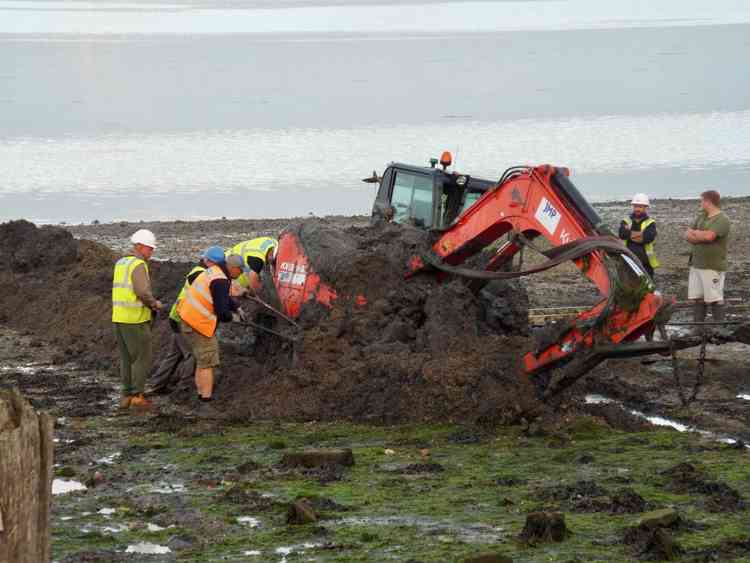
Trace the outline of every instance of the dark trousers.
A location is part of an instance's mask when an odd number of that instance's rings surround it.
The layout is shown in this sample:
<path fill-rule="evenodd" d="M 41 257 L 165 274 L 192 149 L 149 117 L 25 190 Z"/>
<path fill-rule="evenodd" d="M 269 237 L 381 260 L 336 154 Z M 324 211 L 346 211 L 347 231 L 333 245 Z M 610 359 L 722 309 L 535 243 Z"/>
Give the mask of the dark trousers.
<path fill-rule="evenodd" d="M 151 366 L 152 355 L 151 332 L 151 322 L 137 324 L 113 323 L 115 335 L 120 353 L 120 367 L 122 386 L 122 396 L 128 396 L 143 393 L 146 379 Z"/>
<path fill-rule="evenodd" d="M 195 369 L 195 359 L 192 353 L 190 345 L 184 334 L 177 332 L 173 332 L 170 341 L 170 348 L 151 377 L 151 384 L 153 392 L 168 392 L 178 381 L 184 377 L 192 379 Z"/>

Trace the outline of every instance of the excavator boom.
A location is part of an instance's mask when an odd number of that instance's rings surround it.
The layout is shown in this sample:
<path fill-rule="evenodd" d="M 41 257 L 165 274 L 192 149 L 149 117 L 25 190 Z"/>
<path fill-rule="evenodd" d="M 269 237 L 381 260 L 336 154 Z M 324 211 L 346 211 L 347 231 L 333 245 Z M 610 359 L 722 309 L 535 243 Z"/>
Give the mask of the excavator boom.
<path fill-rule="evenodd" d="M 489 190 L 449 226 L 433 245 L 430 254 L 415 258 L 411 263 L 412 273 L 433 269 L 471 277 L 471 272 L 449 267 L 461 264 L 501 237 L 510 235 L 508 242 L 501 246 L 485 268 L 490 271 L 498 270 L 508 263 L 522 246 L 539 237 L 546 239 L 556 249 L 546 254 L 555 255 L 557 264 L 571 256 L 573 262 L 598 288 L 603 299 L 589 310 L 582 313 L 564 330 L 559 330 L 554 339 L 523 358 L 526 372 L 536 373 L 569 359 L 576 353 L 602 351 L 601 345 L 611 346 L 638 339 L 643 334 L 653 332 L 654 320 L 665 305 L 664 298 L 656 291 L 634 256 L 629 255 L 570 181 L 567 169 L 545 165 L 532 168 L 518 169 L 493 189 Z M 625 293 L 629 291 L 632 297 L 627 307 L 620 306 L 617 292 Z M 625 348 L 608 350 L 607 355 L 625 355 Z M 478 281 L 493 277 L 477 274 Z M 586 253 L 586 248 L 597 248 Z M 643 347 L 639 347 L 638 353 L 643 353 Z M 514 277 L 506 274 L 497 277 Z"/>
<path fill-rule="evenodd" d="M 497 183 L 477 179 L 437 169 L 392 164 L 382 176 L 372 176 L 380 185 L 373 212 L 374 218 L 413 223 L 437 234 L 433 245 L 411 260 L 406 277 L 429 273 L 448 274 L 469 278 L 470 286 L 477 291 L 490 280 L 511 278 L 536 273 L 565 262 L 572 262 L 598 289 L 601 299 L 590 309 L 581 313 L 574 319 L 555 324 L 538 341 L 536 350 L 526 354 L 522 362 L 528 374 L 537 374 L 558 366 L 571 364 L 562 386 L 568 385 L 603 359 L 670 351 L 667 342 L 634 342 L 644 335 L 652 334 L 658 319 L 664 323 L 670 311 L 670 304 L 657 292 L 635 256 L 614 236 L 570 180 L 568 170 L 548 165 L 510 168 Z M 314 302 L 330 308 L 337 297 L 335 289 L 326 284 L 315 271 L 295 233 L 287 232 L 280 237 L 275 284 L 282 306 L 287 314 L 296 318 L 306 303 Z M 524 271 L 507 271 L 514 257 L 526 245 L 542 252 L 547 261 Z M 467 260 L 497 243 L 503 237 L 507 237 L 481 271 L 461 267 Z M 547 240 L 547 250 L 539 249 L 534 241 Z"/>

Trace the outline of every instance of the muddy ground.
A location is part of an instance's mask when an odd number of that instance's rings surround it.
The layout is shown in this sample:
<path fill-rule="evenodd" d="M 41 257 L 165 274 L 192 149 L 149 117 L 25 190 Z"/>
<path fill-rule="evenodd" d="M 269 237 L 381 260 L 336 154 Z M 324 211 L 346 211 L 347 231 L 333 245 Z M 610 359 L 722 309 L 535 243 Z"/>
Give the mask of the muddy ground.
<path fill-rule="evenodd" d="M 745 503 L 750 493 L 745 447 L 719 442 L 720 437 L 750 440 L 748 395 L 746 344 L 709 346 L 707 373 L 694 403 L 681 406 L 668 360 L 609 361 L 573 388 L 560 410 L 535 421 L 522 416 L 537 399 L 514 361 L 532 344 L 522 327 L 491 326 L 479 303 L 455 284 L 381 293 L 382 302 L 371 309 L 329 319 L 306 333 L 300 364 L 286 364 L 292 356 L 279 342 L 258 343 L 235 327 L 223 333 L 224 368 L 216 393 L 223 417 L 196 418 L 190 381 L 159 401 L 160 414 L 140 417 L 114 416 L 118 381 L 109 323 L 109 289 L 112 259 L 127 246 L 127 237 L 137 228 L 152 228 L 161 241 L 153 271 L 157 295 L 170 301 L 195 254 L 210 244 L 229 244 L 264 234 L 276 234 L 289 220 L 118 224 L 69 227 L 76 240 L 49 229 L 40 236 L 21 223 L 4 232 L 0 256 L 13 266 L 0 279 L 10 290 L 0 297 L 0 386 L 19 386 L 37 406 L 58 415 L 58 478 L 87 482 L 88 490 L 55 496 L 55 558 L 67 561 L 170 560 L 218 561 L 353 560 L 447 561 L 487 552 L 511 555 L 516 561 L 663 558 L 667 552 L 695 562 L 750 557 Z M 652 208 L 660 227 L 658 250 L 665 265 L 656 278 L 662 292 L 684 298 L 687 252 L 679 237 L 696 208 L 695 202 L 661 201 Z M 526 279 L 524 285 L 532 308 L 593 303 L 594 288 L 571 266 Z M 733 200 L 724 205 L 735 227 L 727 296 L 744 298 L 750 287 L 744 275 L 750 200 Z M 526 513 L 539 509 L 564 511 L 572 534 L 563 544 L 527 546 L 517 541 Z M 286 451 L 310 447 L 352 447 L 357 462 L 354 468 L 328 467 L 315 471 L 289 470 L 279 462 Z M 286 525 L 287 506 L 298 497 L 309 497 L 320 519 L 304 526 Z M 637 525 L 645 511 L 672 507 L 680 516 L 657 534 Z M 366 217 L 335 217 L 323 224 L 364 242 Z M 644 418 L 657 413 L 704 432 L 657 431 Z M 683 385 L 690 386 L 695 373 L 694 351 L 680 353 Z M 142 541 L 170 551 L 161 555 L 126 555 L 126 550 Z M 625 212 L 626 204 L 598 205 L 602 217 L 614 225 Z M 670 477 L 680 462 L 690 463 L 688 482 L 676 487 Z M 168 335 L 165 321 L 155 324 L 157 350 Z M 663 535 L 677 542 L 671 552 Z M 344 420 L 377 424 L 358 427 Z"/>

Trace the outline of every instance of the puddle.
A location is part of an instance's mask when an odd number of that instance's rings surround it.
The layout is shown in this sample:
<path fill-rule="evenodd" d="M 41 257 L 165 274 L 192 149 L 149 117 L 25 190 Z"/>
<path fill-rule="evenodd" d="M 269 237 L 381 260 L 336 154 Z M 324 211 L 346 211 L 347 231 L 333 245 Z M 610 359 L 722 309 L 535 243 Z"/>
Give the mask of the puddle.
<path fill-rule="evenodd" d="M 247 516 L 241 516 L 236 519 L 238 523 L 243 524 L 251 528 L 257 528 L 261 526 L 261 521 L 255 517 Z"/>
<path fill-rule="evenodd" d="M 452 522 L 438 521 L 423 517 L 411 516 L 393 516 L 365 517 L 350 517 L 337 520 L 334 524 L 346 526 L 406 526 L 418 528 L 431 535 L 436 535 L 440 534 L 461 540 L 466 543 L 483 544 L 497 543 L 502 540 L 501 536 L 505 529 L 485 524 L 457 524 Z"/>
<path fill-rule="evenodd" d="M 157 482 L 153 484 L 142 484 L 128 489 L 128 492 L 144 493 L 171 494 L 185 492 L 185 485 L 182 483 Z"/>
<path fill-rule="evenodd" d="M 123 532 L 128 530 L 130 528 L 126 525 L 122 524 L 112 524 L 114 525 L 101 526 L 87 525 L 79 529 L 82 534 L 88 534 L 93 532 L 102 533 L 107 533 L 114 534 Z"/>
<path fill-rule="evenodd" d="M 736 398 L 750 401 L 750 394 L 738 394 Z"/>
<path fill-rule="evenodd" d="M 157 532 L 162 531 L 168 529 L 166 528 L 152 523 L 148 523 L 147 526 L 147 531 L 150 532 Z M 174 526 L 170 526 L 168 527 L 172 527 Z"/>
<path fill-rule="evenodd" d="M 57 495 L 66 494 L 72 492 L 85 490 L 88 488 L 78 481 L 58 479 L 54 479 L 52 485 L 52 494 Z"/>
<path fill-rule="evenodd" d="M 42 364 L 23 364 L 25 365 L 5 366 L 0 366 L 0 373 L 10 373 L 33 374 L 37 372 L 42 366 Z"/>
<path fill-rule="evenodd" d="M 115 459 L 121 456 L 121 452 L 116 452 L 108 456 L 105 456 L 96 460 L 95 463 L 99 464 L 112 465 L 115 463 Z"/>
<path fill-rule="evenodd" d="M 99 529 L 104 532 L 117 533 L 119 533 L 128 530 L 128 526 L 124 525 L 113 525 L 111 526 L 105 526 Z"/>
<path fill-rule="evenodd" d="M 98 515 L 99 514 L 107 516 L 114 514 L 117 510 L 113 508 L 103 508 L 98 511 Z"/>
<path fill-rule="evenodd" d="M 585 395 L 585 404 L 615 404 L 629 413 L 645 420 L 656 426 L 667 427 L 673 428 L 679 432 L 693 432 L 710 438 L 722 443 L 730 444 L 736 444 L 737 440 L 731 437 L 719 435 L 719 434 L 692 426 L 664 417 L 657 415 L 649 415 L 638 410 L 629 408 L 620 402 L 598 394 Z"/>
<path fill-rule="evenodd" d="M 287 556 L 294 554 L 300 554 L 306 550 L 311 549 L 322 546 L 324 544 L 316 543 L 306 543 L 302 544 L 289 546 L 282 546 L 275 549 L 275 553 L 282 556 L 282 557 L 279 563 L 287 563 L 288 561 Z"/>
<path fill-rule="evenodd" d="M 251 551 L 247 551 L 243 552 L 243 556 L 261 556 L 262 554 L 262 552 L 258 550 L 249 550 Z"/>
<path fill-rule="evenodd" d="M 125 551 L 127 553 L 150 554 L 164 554 L 172 552 L 169 547 L 145 542 L 140 543 L 134 544 L 128 546 Z"/>
<path fill-rule="evenodd" d="M 613 400 L 601 395 L 595 394 L 585 395 L 585 404 L 607 404 L 617 402 Z"/>

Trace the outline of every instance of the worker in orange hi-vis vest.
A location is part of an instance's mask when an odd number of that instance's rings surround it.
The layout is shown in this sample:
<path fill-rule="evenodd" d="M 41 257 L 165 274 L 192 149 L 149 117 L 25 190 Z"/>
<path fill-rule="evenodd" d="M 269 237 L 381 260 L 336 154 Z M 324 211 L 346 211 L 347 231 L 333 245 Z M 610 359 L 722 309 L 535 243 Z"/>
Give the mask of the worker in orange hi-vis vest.
<path fill-rule="evenodd" d="M 239 322 L 245 320 L 245 313 L 230 296 L 230 281 L 240 276 L 247 267 L 239 255 L 228 255 L 224 261 L 217 257 L 216 261 L 206 260 L 207 269 L 197 277 L 187 290 L 184 297 L 178 305 L 177 311 L 182 321 L 181 328 L 190 342 L 196 362 L 195 381 L 200 400 L 205 403 L 211 401 L 213 395 L 214 377 L 213 369 L 220 365 L 219 347 L 215 332 L 220 322 Z M 219 256 L 212 248 L 207 250 L 204 256 Z"/>

